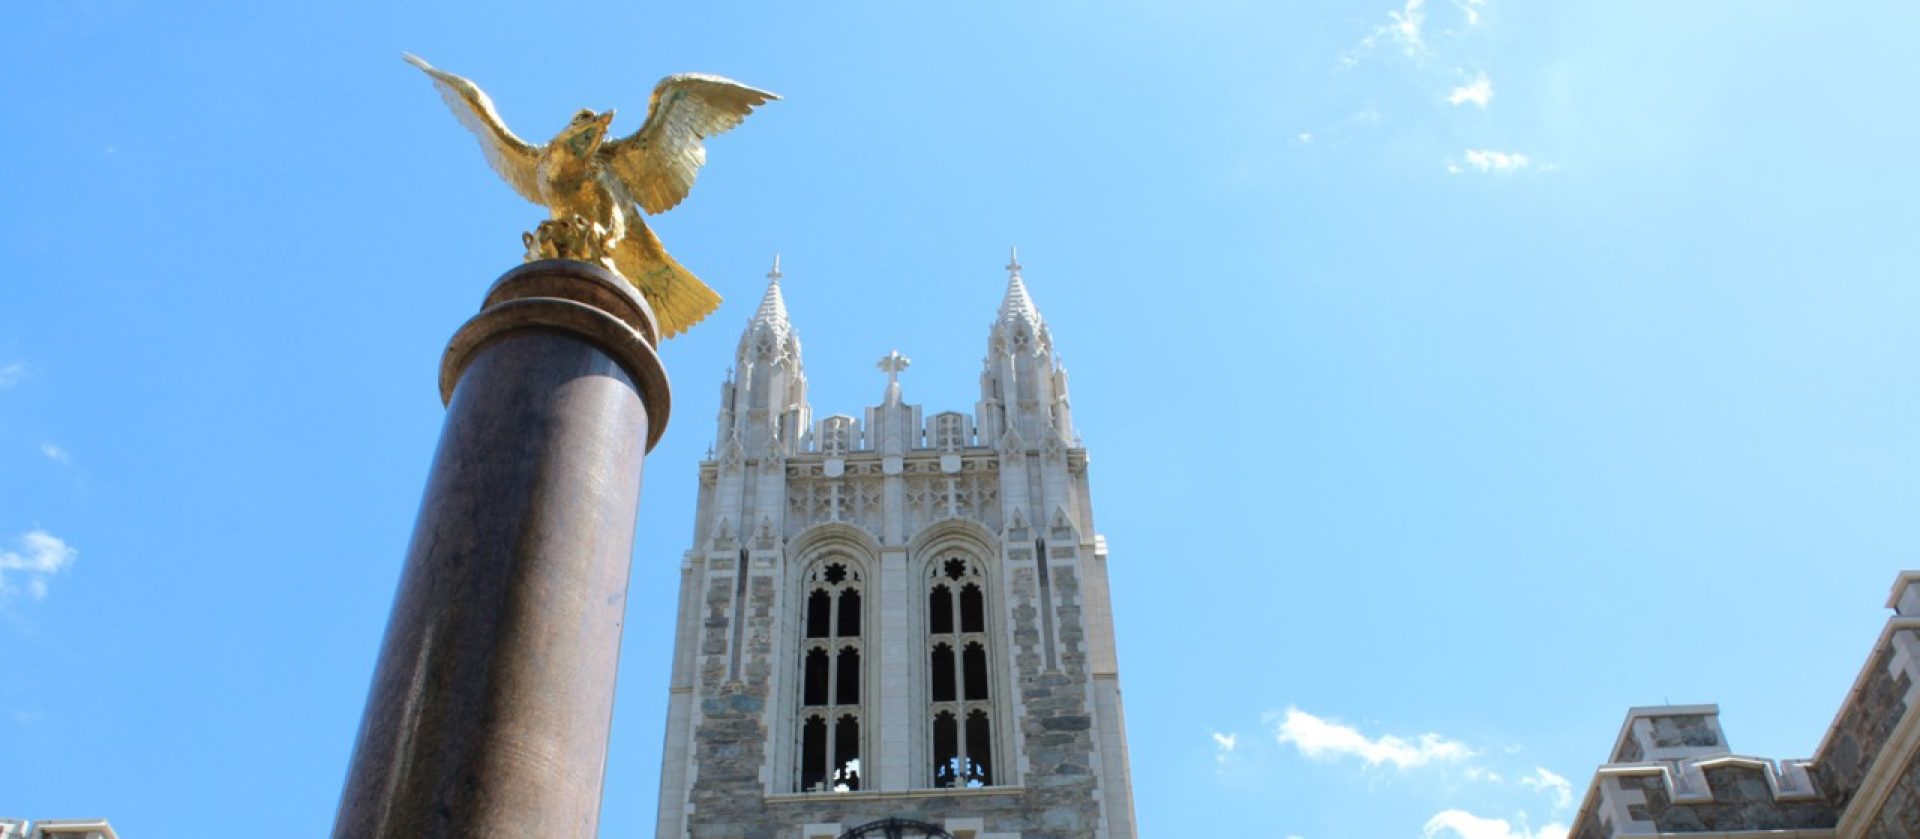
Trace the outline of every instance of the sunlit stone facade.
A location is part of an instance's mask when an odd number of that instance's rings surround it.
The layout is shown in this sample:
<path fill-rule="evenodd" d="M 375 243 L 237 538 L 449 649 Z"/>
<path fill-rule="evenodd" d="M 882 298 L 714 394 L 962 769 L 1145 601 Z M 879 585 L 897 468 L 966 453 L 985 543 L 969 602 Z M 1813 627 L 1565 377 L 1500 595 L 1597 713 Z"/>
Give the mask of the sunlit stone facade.
<path fill-rule="evenodd" d="M 694 542 L 684 559 L 657 832 L 660 837 L 830 839 L 892 817 L 937 828 L 959 839 L 1136 836 L 1108 584 L 1106 545 L 1093 528 L 1086 452 L 1075 435 L 1066 373 L 1015 261 L 987 338 L 978 400 L 972 412 L 927 412 L 902 396 L 907 358 L 892 352 L 878 363 L 888 380 L 882 401 L 856 415 L 813 416 L 797 332 L 788 319 L 777 261 L 764 298 L 740 339 L 734 369 L 723 385 L 713 453 L 701 466 Z"/>

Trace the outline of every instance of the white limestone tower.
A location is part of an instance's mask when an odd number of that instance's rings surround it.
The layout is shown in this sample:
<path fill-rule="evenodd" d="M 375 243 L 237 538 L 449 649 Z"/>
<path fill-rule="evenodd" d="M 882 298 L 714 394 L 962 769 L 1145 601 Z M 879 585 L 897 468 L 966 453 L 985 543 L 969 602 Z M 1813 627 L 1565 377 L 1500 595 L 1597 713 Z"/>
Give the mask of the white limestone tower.
<path fill-rule="evenodd" d="M 906 834 L 982 839 L 1046 836 L 1133 839 L 1135 831 L 1103 541 L 1093 529 L 1085 452 L 1074 435 L 1065 374 L 1015 258 L 989 337 L 976 413 L 925 413 L 902 395 L 907 356 L 891 351 L 876 364 L 887 378 L 880 402 L 854 415 L 810 416 L 797 336 L 786 315 L 777 260 L 765 297 L 741 338 L 734 371 L 723 388 L 713 456 L 702 464 L 694 547 L 685 555 L 660 800 L 658 836 L 828 839 L 882 832 L 889 819 Z"/>

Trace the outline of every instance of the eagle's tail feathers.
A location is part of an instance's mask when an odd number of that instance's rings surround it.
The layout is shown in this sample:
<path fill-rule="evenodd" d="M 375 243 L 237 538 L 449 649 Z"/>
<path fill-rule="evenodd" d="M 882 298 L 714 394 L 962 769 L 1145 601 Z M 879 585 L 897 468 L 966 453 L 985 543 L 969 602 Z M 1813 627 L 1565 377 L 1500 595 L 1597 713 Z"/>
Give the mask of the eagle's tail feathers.
<path fill-rule="evenodd" d="M 642 223 L 634 224 L 637 219 L 629 219 L 629 231 L 615 250 L 614 261 L 619 272 L 640 291 L 654 311 L 663 339 L 679 334 L 706 317 L 719 307 L 721 297 L 670 256 L 650 229 Z"/>

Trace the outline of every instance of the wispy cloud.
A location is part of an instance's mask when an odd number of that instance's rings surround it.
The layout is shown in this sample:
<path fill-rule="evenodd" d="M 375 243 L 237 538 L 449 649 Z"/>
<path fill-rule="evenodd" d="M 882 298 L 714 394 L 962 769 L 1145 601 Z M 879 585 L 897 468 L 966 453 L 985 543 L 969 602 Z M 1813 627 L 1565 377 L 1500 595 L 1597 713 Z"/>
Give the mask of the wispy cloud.
<path fill-rule="evenodd" d="M 27 367 L 25 363 L 16 361 L 0 366 L 0 388 L 9 387 L 18 383 L 25 377 Z"/>
<path fill-rule="evenodd" d="M 1238 733 L 1226 733 L 1212 732 L 1211 737 L 1216 745 L 1216 760 L 1224 765 L 1238 746 Z"/>
<path fill-rule="evenodd" d="M 1522 785 L 1550 795 L 1554 804 L 1554 811 L 1558 813 L 1566 811 L 1572 804 L 1572 794 L 1571 785 L 1568 779 L 1542 767 L 1536 767 L 1533 773 L 1520 779 Z"/>
<path fill-rule="evenodd" d="M 1456 106 L 1471 103 L 1483 109 L 1487 107 L 1493 95 L 1492 85 L 1488 74 L 1483 70 L 1478 73 L 1476 77 L 1464 84 L 1453 88 L 1447 96 L 1447 101 Z"/>
<path fill-rule="evenodd" d="M 1558 823 L 1545 825 L 1536 831 L 1529 828 L 1523 823 L 1517 827 L 1504 819 L 1480 817 L 1462 810 L 1450 809 L 1436 814 L 1425 824 L 1422 834 L 1426 839 L 1436 839 L 1440 837 L 1457 837 L 1461 839 L 1568 839 L 1569 827 Z"/>
<path fill-rule="evenodd" d="M 1341 62 L 1344 66 L 1356 65 L 1363 56 L 1383 46 L 1394 47 L 1407 57 L 1420 57 L 1426 55 L 1428 51 L 1423 32 L 1426 18 L 1425 0 L 1404 0 L 1404 5 L 1398 10 L 1388 10 L 1386 22 L 1376 26 L 1351 50 L 1342 57 Z"/>
<path fill-rule="evenodd" d="M 50 460 L 67 465 L 72 462 L 71 454 L 58 445 L 48 442 L 43 442 L 40 447 L 41 453 Z"/>
<path fill-rule="evenodd" d="M 24 579 L 24 591 L 34 599 L 43 599 L 47 593 L 47 580 L 71 564 L 77 556 L 77 551 L 62 540 L 42 530 L 35 530 L 25 533 L 19 540 L 20 550 L 0 551 L 0 599 L 8 599 L 23 588 L 15 579 Z"/>
<path fill-rule="evenodd" d="M 1484 174 L 1506 175 L 1515 173 L 1531 166 L 1533 161 L 1526 155 L 1518 152 L 1507 152 L 1485 149 L 1471 149 L 1464 151 L 1464 161 L 1448 161 L 1447 168 L 1450 173 L 1459 174 L 1472 170 Z"/>
<path fill-rule="evenodd" d="M 1302 755 L 1311 759 L 1358 758 L 1370 766 L 1389 765 L 1402 771 L 1432 764 L 1458 764 L 1473 758 L 1477 753 L 1462 743 L 1434 733 L 1423 734 L 1412 740 L 1389 735 L 1369 738 L 1354 727 L 1318 717 L 1290 706 L 1274 723 L 1274 735 L 1279 743 L 1295 747 Z"/>
<path fill-rule="evenodd" d="M 1486 0 L 1454 0 L 1455 6 L 1461 10 L 1467 26 L 1470 27 L 1478 25 L 1482 19 L 1481 15 L 1486 5 Z"/>

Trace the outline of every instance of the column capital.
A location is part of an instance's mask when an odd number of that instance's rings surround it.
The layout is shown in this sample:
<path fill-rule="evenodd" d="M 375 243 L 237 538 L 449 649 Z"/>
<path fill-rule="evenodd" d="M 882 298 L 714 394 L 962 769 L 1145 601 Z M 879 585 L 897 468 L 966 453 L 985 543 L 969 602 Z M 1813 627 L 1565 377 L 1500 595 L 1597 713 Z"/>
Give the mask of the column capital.
<path fill-rule="evenodd" d="M 656 352 L 658 323 L 648 303 L 630 284 L 600 266 L 572 260 L 540 260 L 521 265 L 503 274 L 488 290 L 479 313 L 462 325 L 450 340 L 442 360 L 439 383 L 443 403 L 450 403 L 463 373 L 482 348 L 511 333 L 524 330 L 550 330 L 568 334 L 594 344 L 613 358 L 631 376 L 648 413 L 646 450 L 651 451 L 666 429 L 671 399 L 665 369 Z"/>

